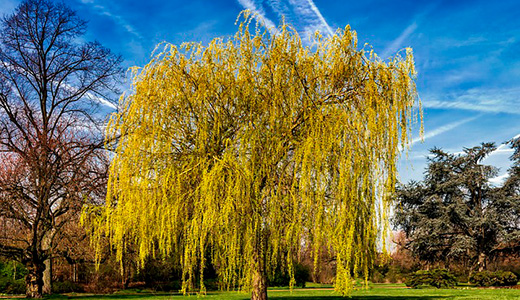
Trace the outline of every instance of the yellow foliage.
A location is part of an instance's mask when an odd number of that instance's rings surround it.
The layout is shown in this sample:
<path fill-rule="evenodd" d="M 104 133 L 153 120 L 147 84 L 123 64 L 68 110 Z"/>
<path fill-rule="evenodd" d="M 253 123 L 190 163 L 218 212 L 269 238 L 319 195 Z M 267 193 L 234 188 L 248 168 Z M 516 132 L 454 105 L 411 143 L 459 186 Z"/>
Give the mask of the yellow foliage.
<path fill-rule="evenodd" d="M 109 140 L 120 135 L 111 166 L 107 200 L 100 221 L 91 221 L 93 236 L 107 235 L 120 256 L 127 242 L 136 243 L 141 261 L 158 249 L 162 255 L 177 253 L 183 270 L 183 291 L 192 289 L 196 268 L 203 269 L 206 263 L 204 253 L 210 253 L 225 288 L 238 286 L 246 290 L 251 290 L 253 274 L 261 267 L 268 273 L 277 265 L 284 264 L 292 275 L 292 261 L 303 247 L 311 247 L 316 258 L 325 245 L 337 258 L 336 289 L 345 294 L 352 289 L 352 274 L 364 274 L 365 278 L 374 259 L 378 237 L 387 229 L 387 214 L 396 179 L 396 164 L 400 147 L 406 147 L 412 122 L 416 121 L 413 108 L 418 100 L 413 79 L 415 75 L 412 51 L 407 48 L 405 58 L 398 56 L 385 62 L 372 53 L 357 49 L 356 33 L 347 27 L 327 39 L 316 33 L 314 45 L 305 47 L 296 32 L 284 24 L 271 34 L 257 26 L 255 30 L 249 30 L 250 16 L 246 16 L 235 36 L 227 40 L 215 39 L 205 47 L 199 44 L 168 45 L 143 68 L 135 72 L 133 94 L 121 98 L 122 111 L 111 117 L 107 132 Z"/>

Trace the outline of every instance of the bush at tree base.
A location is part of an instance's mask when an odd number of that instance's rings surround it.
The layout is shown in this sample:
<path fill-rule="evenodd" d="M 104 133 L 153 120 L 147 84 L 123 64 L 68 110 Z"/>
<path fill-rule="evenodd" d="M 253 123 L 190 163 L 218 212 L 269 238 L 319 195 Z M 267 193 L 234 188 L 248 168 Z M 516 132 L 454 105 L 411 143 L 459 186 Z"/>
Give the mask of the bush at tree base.
<path fill-rule="evenodd" d="M 518 281 L 518 277 L 514 273 L 507 271 L 498 271 L 494 272 L 486 271 L 478 272 L 471 275 L 470 282 L 478 286 L 484 287 L 489 286 L 512 286 L 517 285 Z"/>
<path fill-rule="evenodd" d="M 303 265 L 297 262 L 294 266 L 294 276 L 295 282 L 294 286 L 298 287 L 303 288 L 305 287 L 305 283 L 310 280 L 310 272 L 307 266 Z M 289 286 L 290 284 L 290 276 L 287 271 L 284 271 L 278 268 L 274 272 L 271 276 L 268 276 L 268 286 L 278 286 L 276 287 Z"/>
<path fill-rule="evenodd" d="M 24 278 L 27 273 L 27 269 L 21 264 L 17 262 L 6 260 L 7 261 L 0 260 L 0 294 L 7 294 L 11 295 L 16 294 L 24 294 L 25 292 L 26 286 Z"/>
<path fill-rule="evenodd" d="M 431 270 L 421 270 L 409 275 L 405 282 L 406 286 L 414 288 L 418 288 L 422 286 L 430 286 L 438 288 L 449 288 L 454 287 L 457 283 L 456 277 L 449 270 L 443 269 L 435 269 Z"/>
<path fill-rule="evenodd" d="M 60 294 L 67 293 L 76 293 L 85 292 L 82 286 L 79 284 L 66 280 L 67 281 L 59 282 L 61 281 L 56 281 L 52 283 L 52 293 Z"/>
<path fill-rule="evenodd" d="M 10 295 L 19 294 L 24 294 L 26 290 L 26 285 L 24 280 L 22 279 L 13 280 L 12 278 L 0 277 L 0 294 L 6 294 Z"/>

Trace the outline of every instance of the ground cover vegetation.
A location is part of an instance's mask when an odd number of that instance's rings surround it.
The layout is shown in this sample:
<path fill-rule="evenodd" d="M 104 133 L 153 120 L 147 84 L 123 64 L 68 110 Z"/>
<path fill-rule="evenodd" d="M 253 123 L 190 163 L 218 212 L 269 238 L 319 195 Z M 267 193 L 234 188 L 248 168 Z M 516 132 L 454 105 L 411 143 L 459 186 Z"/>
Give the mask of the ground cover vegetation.
<path fill-rule="evenodd" d="M 269 290 L 268 292 L 270 299 L 286 300 L 305 299 L 330 300 L 350 299 L 355 300 L 463 300 L 516 300 L 520 295 L 520 290 L 514 289 L 479 289 L 475 288 L 453 289 L 408 289 L 402 286 L 394 287 L 375 286 L 367 290 L 361 289 L 353 291 L 350 298 L 346 298 L 333 291 L 332 289 L 325 290 L 313 289 L 295 290 L 291 292 L 287 290 Z M 70 295 L 66 298 L 78 300 L 84 299 L 95 300 L 124 299 L 147 300 L 180 299 L 193 299 L 194 296 L 184 296 L 181 294 L 166 294 L 154 295 L 149 293 L 127 294 L 118 294 L 99 296 L 92 296 Z M 250 299 L 248 295 L 244 293 L 230 292 L 209 292 L 204 298 L 209 299 L 236 300 L 243 300 Z M 63 296 L 54 296 L 49 299 L 64 299 Z"/>

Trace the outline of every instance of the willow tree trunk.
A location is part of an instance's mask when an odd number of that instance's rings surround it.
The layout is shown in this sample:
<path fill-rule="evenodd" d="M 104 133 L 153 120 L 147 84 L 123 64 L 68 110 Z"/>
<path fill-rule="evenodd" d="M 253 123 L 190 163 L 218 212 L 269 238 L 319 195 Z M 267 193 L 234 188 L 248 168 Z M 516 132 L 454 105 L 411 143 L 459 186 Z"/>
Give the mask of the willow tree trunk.
<path fill-rule="evenodd" d="M 265 227 L 257 230 L 254 246 L 252 258 L 252 291 L 251 300 L 267 300 L 267 282 L 266 259 L 267 239 L 268 231 Z M 260 227 L 263 225 L 256 225 Z"/>
<path fill-rule="evenodd" d="M 43 278 L 43 273 L 45 268 L 45 264 L 40 261 L 32 261 L 27 264 L 28 273 L 26 277 L 26 298 L 42 298 Z"/>
<path fill-rule="evenodd" d="M 267 281 L 265 268 L 264 264 L 264 260 L 263 256 L 257 253 L 254 258 L 254 263 L 253 261 L 255 267 L 252 280 L 252 291 L 251 300 L 267 300 Z"/>

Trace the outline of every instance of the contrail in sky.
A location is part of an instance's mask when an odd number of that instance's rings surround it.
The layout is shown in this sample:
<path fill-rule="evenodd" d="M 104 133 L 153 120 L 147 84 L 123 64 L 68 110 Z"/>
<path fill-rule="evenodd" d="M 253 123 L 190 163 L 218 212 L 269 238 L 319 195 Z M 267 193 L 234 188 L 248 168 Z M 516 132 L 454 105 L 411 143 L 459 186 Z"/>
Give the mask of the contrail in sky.
<path fill-rule="evenodd" d="M 410 146 L 417 143 L 422 141 L 436 136 L 452 130 L 462 125 L 472 121 L 482 116 L 482 114 L 479 114 L 479 115 L 471 117 L 444 125 L 437 128 L 424 134 L 424 135 L 423 139 L 419 138 L 416 138 L 411 141 Z"/>

